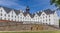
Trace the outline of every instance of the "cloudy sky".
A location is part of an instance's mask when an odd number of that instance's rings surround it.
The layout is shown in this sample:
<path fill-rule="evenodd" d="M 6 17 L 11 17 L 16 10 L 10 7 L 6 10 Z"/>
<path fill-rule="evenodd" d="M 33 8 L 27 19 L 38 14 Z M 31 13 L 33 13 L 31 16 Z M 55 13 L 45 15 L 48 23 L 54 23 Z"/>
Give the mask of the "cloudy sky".
<path fill-rule="evenodd" d="M 3 6 L 14 9 L 16 9 L 20 10 L 18 9 L 25 10 L 26 6 L 28 5 L 30 8 L 30 13 L 34 13 L 40 11 L 41 10 L 50 9 L 55 10 L 57 8 L 53 5 L 50 5 L 50 0 L 0 0 L 0 6 Z M 60 15 L 59 11 L 58 10 L 58 15 Z"/>

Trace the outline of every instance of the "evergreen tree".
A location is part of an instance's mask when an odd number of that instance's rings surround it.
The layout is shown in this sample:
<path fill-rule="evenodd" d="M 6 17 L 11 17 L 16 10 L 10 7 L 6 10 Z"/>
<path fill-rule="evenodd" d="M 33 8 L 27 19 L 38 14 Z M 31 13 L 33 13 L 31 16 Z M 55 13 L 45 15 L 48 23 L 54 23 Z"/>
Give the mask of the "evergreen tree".
<path fill-rule="evenodd" d="M 60 10 L 60 0 L 50 0 L 50 4 L 53 5 L 53 4 L 58 8 L 56 9 Z"/>

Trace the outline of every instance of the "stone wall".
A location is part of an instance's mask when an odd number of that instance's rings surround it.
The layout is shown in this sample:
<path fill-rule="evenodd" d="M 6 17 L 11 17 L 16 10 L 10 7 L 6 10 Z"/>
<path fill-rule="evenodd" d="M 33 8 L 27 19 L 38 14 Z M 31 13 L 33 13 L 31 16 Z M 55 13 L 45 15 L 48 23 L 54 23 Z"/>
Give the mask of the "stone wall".
<path fill-rule="evenodd" d="M 22 22 L 0 22 L 0 31 L 14 31 L 27 30 L 33 30 L 31 31 L 36 30 L 53 30 L 54 29 L 55 31 L 55 28 L 51 27 L 47 25 L 42 24 L 44 25 L 40 24 L 22 24 Z"/>

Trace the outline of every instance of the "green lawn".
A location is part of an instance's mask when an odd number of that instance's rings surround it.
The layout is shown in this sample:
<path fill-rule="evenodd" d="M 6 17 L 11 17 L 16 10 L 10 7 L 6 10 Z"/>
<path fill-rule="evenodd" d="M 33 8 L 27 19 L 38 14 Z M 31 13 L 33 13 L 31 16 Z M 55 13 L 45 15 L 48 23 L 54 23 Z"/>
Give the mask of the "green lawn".
<path fill-rule="evenodd" d="M 37 32 L 0 32 L 1 33 L 60 33 L 60 31 L 39 31 Z"/>

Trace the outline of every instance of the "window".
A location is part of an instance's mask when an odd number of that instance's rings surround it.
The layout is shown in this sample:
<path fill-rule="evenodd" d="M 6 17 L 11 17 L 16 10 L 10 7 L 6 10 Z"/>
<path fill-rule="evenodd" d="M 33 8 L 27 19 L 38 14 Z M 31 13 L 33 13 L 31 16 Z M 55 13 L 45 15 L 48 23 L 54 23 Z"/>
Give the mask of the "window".
<path fill-rule="evenodd" d="M 39 18 L 42 19 L 42 17 Z"/>
<path fill-rule="evenodd" d="M 44 20 L 43 21 L 44 23 Z"/>
<path fill-rule="evenodd" d="M 0 20 L 2 20 L 2 18 L 1 16 Z"/>
<path fill-rule="evenodd" d="M 31 21 L 31 19 L 28 20 Z"/>
<path fill-rule="evenodd" d="M 18 17 L 19 19 L 19 16 Z"/>
<path fill-rule="evenodd" d="M 46 22 L 46 24 L 47 24 L 47 23 Z"/>
<path fill-rule="evenodd" d="M 6 20 L 6 18 L 3 19 Z"/>
<path fill-rule="evenodd" d="M 13 15 L 13 12 L 12 13 Z"/>
<path fill-rule="evenodd" d="M 10 20 L 9 18 L 8 20 Z"/>
<path fill-rule="evenodd" d="M 50 15 L 49 16 L 50 18 Z"/>
<path fill-rule="evenodd" d="M 12 15 L 12 17 L 13 17 L 13 16 Z"/>
<path fill-rule="evenodd" d="M 16 19 L 15 20 L 16 22 Z"/>
<path fill-rule="evenodd" d="M 7 16 L 10 17 L 10 15 Z"/>
<path fill-rule="evenodd" d="M 23 18 L 21 17 L 20 17 L 21 19 Z"/>
<path fill-rule="evenodd" d="M 2 13 L 2 10 L 1 11 Z"/>
<path fill-rule="evenodd" d="M 36 15 L 36 17 L 37 17 L 37 16 Z"/>
<path fill-rule="evenodd" d="M 6 17 L 6 14 L 5 15 Z"/>
<path fill-rule="evenodd" d="M 43 15 L 44 17 L 44 14 Z"/>
<path fill-rule="evenodd" d="M 1 15 L 2 17 L 2 14 Z"/>
<path fill-rule="evenodd" d="M 1 12 L 0 15 L 1 17 Z"/>
<path fill-rule="evenodd" d="M 47 16 L 46 17 L 47 19 Z"/>
<path fill-rule="evenodd" d="M 49 24 L 50 26 L 50 21 Z"/>
<path fill-rule="evenodd" d="M 44 18 L 44 17 L 43 16 L 43 18 Z"/>
<path fill-rule="evenodd" d="M 46 21 L 47 23 L 47 18 Z"/>
<path fill-rule="evenodd" d="M 16 19 L 16 16 L 15 17 Z"/>
<path fill-rule="evenodd" d="M 13 22 L 13 19 L 12 20 Z"/>
<path fill-rule="evenodd" d="M 55 19 L 54 20 L 55 22 Z"/>
<path fill-rule="evenodd" d="M 50 22 L 50 19 L 49 20 Z"/>
<path fill-rule="evenodd" d="M 43 15 L 44 15 L 44 14 L 43 13 Z"/>
<path fill-rule="evenodd" d="M 23 18 L 24 20 L 24 17 Z M 28 19 L 29 19 L 29 18 L 28 17 Z"/>

